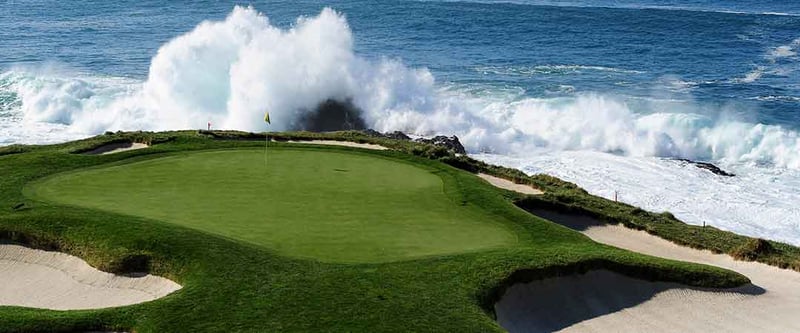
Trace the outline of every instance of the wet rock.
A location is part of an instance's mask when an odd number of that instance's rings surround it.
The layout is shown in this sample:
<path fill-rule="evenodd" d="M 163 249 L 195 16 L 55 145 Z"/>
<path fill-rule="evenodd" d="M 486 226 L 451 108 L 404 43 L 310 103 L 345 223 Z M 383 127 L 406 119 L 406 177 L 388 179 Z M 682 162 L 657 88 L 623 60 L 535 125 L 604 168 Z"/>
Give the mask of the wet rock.
<path fill-rule="evenodd" d="M 372 129 L 366 129 L 362 131 L 365 135 L 372 137 L 376 137 L 393 139 L 397 140 L 408 141 L 412 139 L 404 133 L 400 131 L 396 131 L 392 132 L 382 133 Z"/>
<path fill-rule="evenodd" d="M 365 129 L 361 131 L 364 135 L 372 137 L 385 137 L 385 135 L 384 134 L 372 129 Z"/>
<path fill-rule="evenodd" d="M 395 132 L 387 133 L 386 132 L 385 137 L 392 139 L 399 140 L 408 141 L 412 139 L 404 133 L 400 131 L 393 131 Z"/>
<path fill-rule="evenodd" d="M 303 111 L 294 128 L 298 130 L 317 132 L 325 132 L 347 130 L 362 130 L 367 128 L 365 123 L 361 116 L 362 112 L 349 100 L 341 101 L 330 99 L 319 104 L 315 110 L 311 111 Z"/>
<path fill-rule="evenodd" d="M 466 154 L 466 151 L 464 147 L 460 142 L 457 136 L 453 136 L 449 137 L 440 135 L 430 139 L 425 138 L 421 138 L 414 140 L 417 142 L 430 144 L 438 146 L 444 147 L 458 154 Z"/>
<path fill-rule="evenodd" d="M 700 162 L 694 161 L 687 159 L 678 159 L 679 161 L 695 165 L 696 167 L 707 170 L 717 175 L 728 177 L 733 177 L 736 175 L 725 171 L 713 164 L 705 162 Z"/>

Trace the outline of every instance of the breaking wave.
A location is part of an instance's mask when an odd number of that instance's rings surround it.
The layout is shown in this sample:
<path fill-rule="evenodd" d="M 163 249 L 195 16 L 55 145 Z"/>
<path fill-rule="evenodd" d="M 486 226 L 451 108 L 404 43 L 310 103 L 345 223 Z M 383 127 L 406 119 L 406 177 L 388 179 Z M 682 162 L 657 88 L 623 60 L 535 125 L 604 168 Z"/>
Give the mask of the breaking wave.
<path fill-rule="evenodd" d="M 89 135 L 108 130 L 154 130 L 204 128 L 209 120 L 215 127 L 253 131 L 297 129 L 320 106 L 331 100 L 352 104 L 366 126 L 382 131 L 399 130 L 421 135 L 457 134 L 470 151 L 510 154 L 540 149 L 601 151 L 630 156 L 676 157 L 800 169 L 800 138 L 797 132 L 775 125 L 755 124 L 699 114 L 660 111 L 635 110 L 619 97 L 595 94 L 580 94 L 565 98 L 540 99 L 525 97 L 523 92 L 488 88 L 476 93 L 474 87 L 436 83 L 433 75 L 425 68 L 410 68 L 397 59 L 365 60 L 354 53 L 352 33 L 344 16 L 327 8 L 315 17 L 301 17 L 291 29 L 281 29 L 271 25 L 268 18 L 251 8 L 236 7 L 224 21 L 204 21 L 193 30 L 166 43 L 153 58 L 146 81 L 87 75 L 49 68 L 19 68 L 0 74 L 0 114 L 11 114 L 7 119 L 20 119 L 24 126 L 39 126 L 43 123 L 55 124 L 71 135 Z M 551 65 L 512 70 L 517 72 L 629 71 L 595 66 Z M 273 124 L 268 128 L 261 120 L 265 111 L 269 111 Z M 792 49 L 776 49 L 781 56 L 793 53 Z M 0 132 L 8 132 L 11 125 L 0 123 Z"/>
<path fill-rule="evenodd" d="M 597 72 L 625 74 L 640 74 L 645 73 L 642 71 L 601 66 L 581 65 L 537 65 L 535 66 L 479 66 L 474 68 L 475 71 L 486 74 L 490 74 L 510 76 L 520 76 L 527 77 L 539 75 L 562 75 L 577 74 Z"/>

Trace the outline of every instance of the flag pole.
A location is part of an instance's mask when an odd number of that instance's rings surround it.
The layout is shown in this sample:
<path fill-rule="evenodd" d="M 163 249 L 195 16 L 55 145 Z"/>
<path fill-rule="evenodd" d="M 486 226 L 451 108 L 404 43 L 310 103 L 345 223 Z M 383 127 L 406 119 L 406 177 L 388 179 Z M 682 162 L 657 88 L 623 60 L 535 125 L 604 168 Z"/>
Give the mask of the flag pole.
<path fill-rule="evenodd" d="M 269 134 L 266 133 L 268 132 L 264 132 L 264 166 L 267 166 L 267 151 L 269 147 Z"/>
<path fill-rule="evenodd" d="M 265 165 L 265 169 L 267 166 L 268 154 L 268 150 L 269 136 L 268 131 L 265 131 L 265 153 L 264 157 Z M 265 112 L 264 119 L 264 120 L 268 125 L 271 124 L 268 112 Z"/>

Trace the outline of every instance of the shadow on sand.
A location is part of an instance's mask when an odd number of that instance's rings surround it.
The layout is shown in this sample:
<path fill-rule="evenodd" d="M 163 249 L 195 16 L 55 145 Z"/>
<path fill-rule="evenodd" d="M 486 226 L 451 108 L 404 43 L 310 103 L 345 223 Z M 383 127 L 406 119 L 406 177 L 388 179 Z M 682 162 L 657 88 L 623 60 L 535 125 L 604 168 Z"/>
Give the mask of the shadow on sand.
<path fill-rule="evenodd" d="M 670 282 L 650 281 L 631 277 L 607 270 L 591 270 L 591 271 L 515 284 L 510 287 L 495 305 L 495 311 L 498 323 L 510 332 L 550 332 L 557 331 L 587 320 L 631 308 L 646 302 L 663 293 L 677 293 L 677 297 L 670 297 L 673 306 L 683 306 L 682 300 L 689 302 L 712 298 L 714 302 L 724 302 L 729 299 L 760 295 L 766 292 L 763 288 L 750 284 L 738 288 L 724 289 L 697 288 Z M 578 231 L 583 231 L 591 227 L 607 225 L 595 218 L 574 214 L 567 214 L 544 209 L 527 209 L 533 214 Z"/>
<path fill-rule="evenodd" d="M 734 289 L 720 290 L 688 287 L 677 283 L 654 282 L 628 277 L 624 275 L 606 270 L 594 270 L 586 273 L 550 278 L 511 286 L 495 306 L 498 323 L 510 332 L 551 332 L 563 329 L 586 320 L 634 307 L 654 298 L 658 294 L 669 292 L 678 293 L 679 298 L 671 297 L 671 302 L 680 302 L 681 298 L 689 299 L 713 298 L 717 301 L 764 294 L 765 290 L 752 284 Z M 662 310 L 669 311 L 669 306 L 681 306 L 673 303 Z"/>

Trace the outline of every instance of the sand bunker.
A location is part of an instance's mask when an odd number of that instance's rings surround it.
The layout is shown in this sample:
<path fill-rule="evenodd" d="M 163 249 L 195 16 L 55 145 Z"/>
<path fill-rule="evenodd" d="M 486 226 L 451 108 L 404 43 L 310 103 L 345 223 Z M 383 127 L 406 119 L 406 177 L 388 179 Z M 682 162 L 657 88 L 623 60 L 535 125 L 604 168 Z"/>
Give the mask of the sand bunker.
<path fill-rule="evenodd" d="M 712 265 L 736 271 L 750 278 L 753 285 L 718 292 L 693 288 L 671 283 L 654 283 L 630 278 L 605 271 L 595 271 L 583 275 L 555 278 L 512 286 L 495 306 L 499 324 L 511 332 L 542 332 L 562 330 L 566 332 L 800 332 L 800 273 L 758 263 L 737 261 L 729 256 L 683 247 L 649 234 L 619 226 L 603 225 L 594 219 L 547 212 L 535 213 L 556 222 L 567 224 L 599 242 L 638 252 L 666 258 Z"/>
<path fill-rule="evenodd" d="M 499 323 L 511 332 L 553 332 L 569 327 L 564 331 L 629 332 L 688 332 L 703 331 L 707 332 L 730 331 L 727 327 L 721 326 L 715 314 L 733 312 L 740 302 L 762 292 L 759 288 L 743 288 L 722 292 L 704 291 L 673 283 L 653 282 L 632 278 L 605 270 L 599 270 L 582 274 L 541 280 L 526 284 L 518 284 L 511 287 L 501 302 L 496 305 Z M 600 323 L 583 320 L 620 313 L 617 319 Z M 706 307 L 714 305 L 714 313 L 709 314 Z"/>
<path fill-rule="evenodd" d="M 128 277 L 102 272 L 90 266 L 82 259 L 62 253 L 38 250 L 16 245 L 0 244 L 0 306 L 18 306 L 59 310 L 93 309 L 129 305 L 154 300 L 165 296 L 181 288 L 177 283 L 167 279 L 150 275 L 139 277 Z"/>
<path fill-rule="evenodd" d="M 388 148 L 380 145 L 363 143 L 358 143 L 346 141 L 324 140 L 310 140 L 308 141 L 286 141 L 292 143 L 327 145 L 342 146 L 376 150 L 387 150 Z"/>
<path fill-rule="evenodd" d="M 122 152 L 132 150 L 147 148 L 150 146 L 143 143 L 137 143 L 123 142 L 121 143 L 114 143 L 103 145 L 85 153 L 89 155 L 104 155 Z"/>
<path fill-rule="evenodd" d="M 492 185 L 496 187 L 520 193 L 534 195 L 539 195 L 544 193 L 540 190 L 535 188 L 529 185 L 521 184 L 517 184 L 511 181 L 501 178 L 482 173 L 479 173 L 478 176 L 488 182 Z"/>

